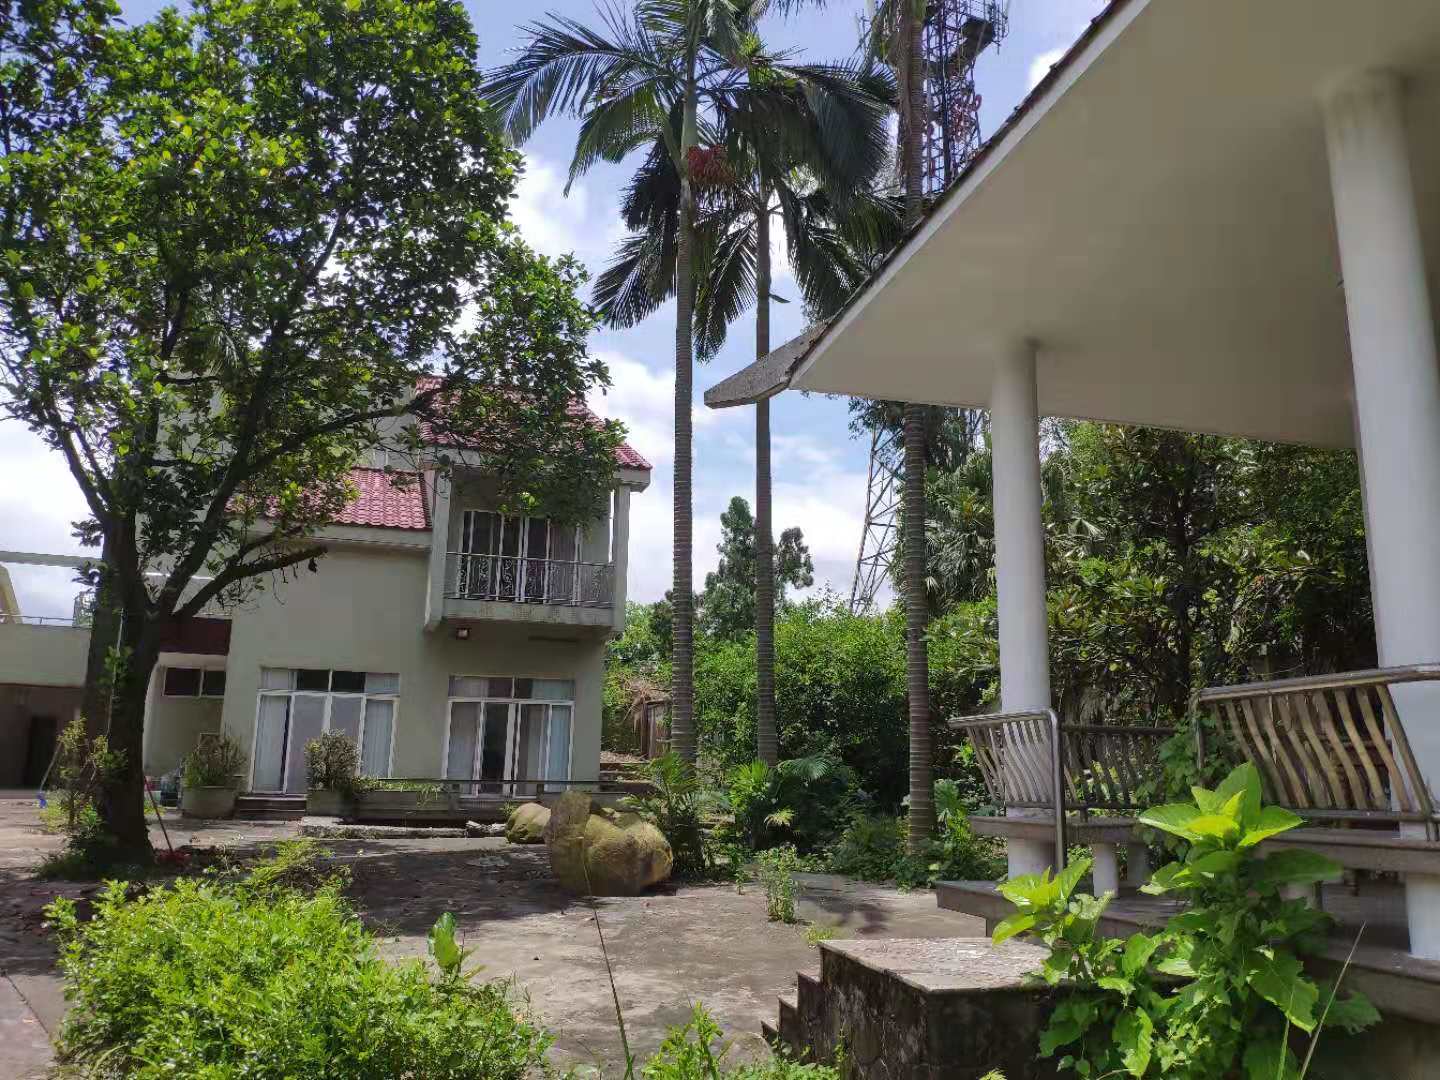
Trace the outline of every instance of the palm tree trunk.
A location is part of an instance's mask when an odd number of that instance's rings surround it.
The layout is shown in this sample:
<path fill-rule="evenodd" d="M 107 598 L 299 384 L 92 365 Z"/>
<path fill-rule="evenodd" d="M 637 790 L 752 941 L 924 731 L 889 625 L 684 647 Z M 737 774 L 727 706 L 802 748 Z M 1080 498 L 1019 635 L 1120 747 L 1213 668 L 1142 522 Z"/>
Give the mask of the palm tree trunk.
<path fill-rule="evenodd" d="M 903 580 L 906 615 L 907 690 L 909 725 L 909 782 L 908 849 L 912 855 L 923 855 L 933 836 L 935 827 L 933 764 L 926 633 L 928 617 L 925 587 L 925 525 L 927 513 L 925 482 L 925 408 L 921 405 L 906 403 L 904 410 Z M 902 20 L 904 75 L 904 166 L 906 226 L 911 228 L 919 219 L 923 206 L 922 160 L 925 110 L 922 62 L 923 14 L 914 3 L 904 2 Z"/>
<path fill-rule="evenodd" d="M 770 401 L 765 397 L 756 403 L 756 514 L 755 518 L 757 711 L 756 746 L 758 759 L 770 766 L 778 764 L 779 754 L 775 699 L 775 670 L 774 629 L 776 580 L 774 570 L 771 495 L 770 428 Z M 770 297 L 771 286 L 769 190 L 762 186 L 757 212 L 756 228 L 756 357 L 761 358 L 770 352 Z"/>
<path fill-rule="evenodd" d="M 677 315 L 675 345 L 673 540 L 671 747 L 686 763 L 695 764 L 698 748 L 693 695 L 694 639 L 692 454 L 693 338 L 693 245 L 694 197 L 690 174 L 689 152 L 696 140 L 697 85 L 695 75 L 695 54 L 692 46 L 689 57 L 679 167 L 681 181 L 676 260 Z"/>

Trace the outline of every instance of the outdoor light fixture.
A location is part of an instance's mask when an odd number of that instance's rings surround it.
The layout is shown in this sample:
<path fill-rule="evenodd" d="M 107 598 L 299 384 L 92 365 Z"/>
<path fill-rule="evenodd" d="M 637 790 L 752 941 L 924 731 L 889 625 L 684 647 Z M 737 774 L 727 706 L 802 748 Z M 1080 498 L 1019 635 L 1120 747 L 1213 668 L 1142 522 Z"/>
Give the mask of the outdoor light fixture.
<path fill-rule="evenodd" d="M 455 630 L 454 636 L 458 640 L 468 640 L 470 636 L 470 629 L 467 627 L 460 627 Z"/>

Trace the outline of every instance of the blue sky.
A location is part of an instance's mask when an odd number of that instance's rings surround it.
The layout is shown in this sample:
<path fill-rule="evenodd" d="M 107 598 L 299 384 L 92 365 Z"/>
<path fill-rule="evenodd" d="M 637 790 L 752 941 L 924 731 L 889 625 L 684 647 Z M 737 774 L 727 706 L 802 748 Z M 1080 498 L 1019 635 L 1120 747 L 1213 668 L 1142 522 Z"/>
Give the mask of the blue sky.
<path fill-rule="evenodd" d="M 774 529 L 800 525 L 816 561 L 816 585 L 848 594 L 863 513 L 867 446 L 849 436 L 845 401 L 790 393 L 777 398 L 773 408 Z M 633 600 L 656 600 L 669 585 L 671 573 L 671 437 L 673 406 L 673 309 L 666 308 L 633 330 L 597 332 L 590 347 L 609 364 L 614 386 L 594 407 L 627 423 L 632 444 L 656 465 L 651 489 L 632 501 L 630 592 Z M 544 124 L 523 150 L 528 163 L 511 214 L 533 247 L 550 254 L 573 252 L 595 273 L 623 230 L 617 214 L 618 194 L 630 172 L 626 166 L 600 166 L 573 186 L 568 199 L 562 192 L 577 125 L 560 118 Z M 752 323 L 747 315 L 732 328 L 726 349 L 710 364 L 697 367 L 695 409 L 695 577 L 697 588 L 715 564 L 720 512 L 733 494 L 753 500 L 753 409 L 707 411 L 699 399 L 703 389 L 753 359 Z M 33 437 L 13 423 L 0 421 L 0 549 L 78 552 L 69 523 L 82 514 L 82 501 L 60 462 Z M 983 133 L 988 136 L 1104 4 L 1102 0 L 1012 0 L 1009 38 L 979 61 Z M 763 32 L 770 43 L 815 61 L 851 55 L 864 0 L 831 0 L 824 10 L 769 21 Z M 466 0 L 481 41 L 481 62 L 486 68 L 502 63 L 523 40 L 522 24 L 551 12 L 596 22 L 596 0 L 556 0 L 542 4 Z M 36 614 L 67 614 L 73 590 L 65 571 L 48 571 L 11 568 L 23 610 Z M 777 345 L 802 329 L 798 303 L 773 307 L 772 341 Z M 127 20 L 140 21 L 162 6 L 149 0 L 121 0 Z M 774 291 L 794 299 L 794 282 L 782 273 Z"/>

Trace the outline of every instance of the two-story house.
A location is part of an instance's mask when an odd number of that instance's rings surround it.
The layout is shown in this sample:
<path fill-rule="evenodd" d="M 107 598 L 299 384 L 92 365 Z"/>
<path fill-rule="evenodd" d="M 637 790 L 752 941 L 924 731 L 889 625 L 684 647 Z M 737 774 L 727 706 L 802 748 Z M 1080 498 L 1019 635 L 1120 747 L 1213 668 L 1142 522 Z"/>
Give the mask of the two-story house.
<path fill-rule="evenodd" d="M 222 617 L 193 619 L 167 642 L 149 692 L 144 747 L 146 773 L 157 776 L 174 769 L 199 738 L 222 730 L 237 740 L 250 757 L 245 789 L 256 794 L 302 794 L 306 789 L 304 745 L 324 730 L 344 730 L 360 743 L 363 773 L 381 778 L 486 780 L 485 790 L 504 792 L 511 781 L 586 781 L 598 779 L 605 642 L 624 627 L 630 495 L 648 487 L 651 466 L 635 450 L 623 444 L 615 454 L 614 486 L 604 516 L 579 527 L 498 512 L 489 480 L 481 468 L 457 464 L 448 476 L 429 470 L 400 476 L 370 467 L 352 470 L 355 497 L 318 537 L 330 550 L 312 574 L 302 566 Z M 45 670 L 46 690 L 82 683 L 85 627 L 36 623 L 13 611 L 0 624 L 0 699 L 31 677 L 17 659 L 38 654 L 67 658 L 62 671 Z M 0 726 L 34 725 L 18 715 Z"/>

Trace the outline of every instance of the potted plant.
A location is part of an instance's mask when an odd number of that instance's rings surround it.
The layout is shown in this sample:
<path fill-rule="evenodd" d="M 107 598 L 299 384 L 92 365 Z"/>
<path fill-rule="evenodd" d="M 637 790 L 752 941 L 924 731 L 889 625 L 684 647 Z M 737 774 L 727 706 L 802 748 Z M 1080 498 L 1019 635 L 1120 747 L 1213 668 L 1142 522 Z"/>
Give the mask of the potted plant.
<path fill-rule="evenodd" d="M 211 819 L 228 818 L 233 815 L 241 778 L 245 770 L 246 758 L 238 743 L 226 734 L 202 738 L 183 763 L 183 785 L 180 808 L 183 817 Z"/>
<path fill-rule="evenodd" d="M 350 815 L 357 790 L 360 758 L 356 741 L 340 731 L 327 731 L 308 742 L 305 749 L 308 787 L 306 811 L 313 815 L 341 817 Z"/>

